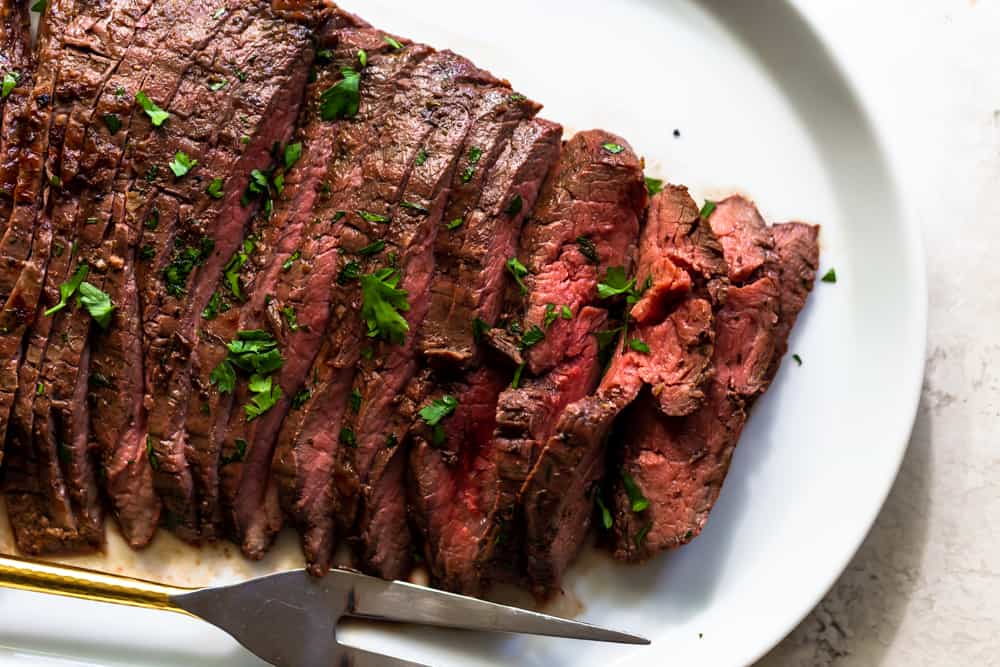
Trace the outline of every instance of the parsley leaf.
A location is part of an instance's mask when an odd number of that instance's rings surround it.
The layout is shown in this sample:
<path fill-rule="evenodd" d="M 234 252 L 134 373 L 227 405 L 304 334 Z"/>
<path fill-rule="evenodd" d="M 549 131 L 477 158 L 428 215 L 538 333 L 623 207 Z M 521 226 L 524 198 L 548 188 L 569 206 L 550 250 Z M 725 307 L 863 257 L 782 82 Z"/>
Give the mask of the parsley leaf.
<path fill-rule="evenodd" d="M 510 386 L 513 390 L 519 388 L 522 375 L 526 364 L 522 363 L 517 366 Z"/>
<path fill-rule="evenodd" d="M 629 341 L 629 345 L 632 350 L 645 354 L 650 354 L 650 349 L 648 344 L 638 339 L 633 338 Z"/>
<path fill-rule="evenodd" d="M 505 211 L 506 214 L 513 217 L 520 213 L 523 208 L 523 200 L 520 194 L 515 194 Z"/>
<path fill-rule="evenodd" d="M 415 211 L 416 212 L 425 215 L 429 213 L 428 209 L 421 205 L 413 202 L 407 201 L 401 201 L 399 204 L 400 207 Z"/>
<path fill-rule="evenodd" d="M 474 341 L 478 343 L 484 334 L 492 328 L 486 321 L 478 317 L 473 320 L 473 324 L 472 328 Z"/>
<path fill-rule="evenodd" d="M 795 361 L 798 366 L 802 366 L 803 362 L 801 357 L 797 353 L 792 355 L 793 360 Z"/>
<path fill-rule="evenodd" d="M 385 249 L 385 242 L 382 240 L 378 240 L 364 247 L 357 251 L 357 254 L 361 256 L 368 256 L 376 254 Z"/>
<path fill-rule="evenodd" d="M 635 543 L 637 548 L 641 548 L 642 543 L 645 541 L 647 535 L 652 527 L 652 521 L 647 523 L 640 529 L 635 538 Z"/>
<path fill-rule="evenodd" d="M 618 143 L 604 143 L 602 146 L 603 149 L 612 154 L 620 154 L 625 150 L 623 146 Z"/>
<path fill-rule="evenodd" d="M 174 174 L 176 178 L 180 178 L 184 176 L 197 165 L 198 161 L 196 160 L 192 160 L 187 154 L 182 151 L 178 151 L 175 155 L 174 159 L 169 164 L 170 169 Z"/>
<path fill-rule="evenodd" d="M 415 166 L 421 166 L 426 163 L 429 156 L 425 149 L 420 149 L 414 162 Z"/>
<path fill-rule="evenodd" d="M 594 243 L 588 238 L 584 236 L 578 236 L 576 240 L 580 253 L 592 263 L 596 265 L 599 264 L 599 256 L 598 251 Z"/>
<path fill-rule="evenodd" d="M 219 80 L 210 82 L 208 86 L 211 91 L 216 92 L 224 88 L 228 85 L 228 80 L 224 79 Z"/>
<path fill-rule="evenodd" d="M 234 451 L 229 454 L 223 454 L 220 459 L 220 462 L 222 466 L 228 465 L 232 463 L 240 462 L 245 459 L 248 444 L 247 441 L 241 438 L 236 438 L 234 441 Z"/>
<path fill-rule="evenodd" d="M 366 323 L 368 336 L 402 344 L 409 325 L 400 313 L 410 309 L 407 299 L 407 292 L 398 288 L 400 278 L 398 272 L 390 268 L 384 268 L 360 277 L 362 293 L 362 317 Z"/>
<path fill-rule="evenodd" d="M 366 51 L 362 49 L 359 49 L 357 55 L 359 63 L 362 68 L 367 66 L 368 57 Z"/>
<path fill-rule="evenodd" d="M 136 94 L 135 99 L 140 105 L 149 117 L 154 127 L 160 127 L 169 118 L 170 114 L 159 107 L 148 97 L 144 91 L 140 91 Z"/>
<path fill-rule="evenodd" d="M 524 333 L 521 340 L 521 344 L 522 350 L 533 346 L 545 339 L 544 331 L 536 325 L 533 325 L 529 330 Z"/>
<path fill-rule="evenodd" d="M 359 413 L 362 401 L 362 396 L 359 390 L 353 389 L 349 397 L 349 401 L 352 412 Z"/>
<path fill-rule="evenodd" d="M 469 164 L 463 172 L 462 179 L 463 182 L 467 183 L 472 180 L 475 173 L 475 169 L 482 156 L 482 150 L 476 146 L 469 149 L 468 158 Z"/>
<path fill-rule="evenodd" d="M 236 379 L 235 370 L 230 362 L 224 360 L 210 373 L 210 380 L 211 384 L 217 386 L 220 393 L 231 393 L 235 390 Z"/>
<path fill-rule="evenodd" d="M 454 230 L 460 227 L 464 222 L 464 218 L 458 218 L 446 223 L 446 229 L 450 230 Z"/>
<path fill-rule="evenodd" d="M 625 273 L 624 267 L 619 266 L 609 268 L 605 277 L 602 281 L 598 283 L 598 294 L 601 299 L 609 298 L 630 292 L 633 288 L 635 284 L 635 279 L 628 279 Z"/>
<path fill-rule="evenodd" d="M 572 311 L 568 305 L 562 305 L 560 314 L 563 320 L 570 320 L 574 317 Z"/>
<path fill-rule="evenodd" d="M 256 245 L 253 240 L 248 238 L 244 242 L 241 249 L 237 250 L 224 267 L 224 278 L 234 296 L 239 300 L 243 299 L 240 283 L 240 272 L 242 268 L 249 260 L 250 255 L 254 250 Z"/>
<path fill-rule="evenodd" d="M 378 214 L 371 213 L 367 211 L 359 210 L 358 215 L 364 220 L 368 222 L 375 223 L 386 223 L 390 222 L 390 218 L 386 216 Z"/>
<path fill-rule="evenodd" d="M 89 272 L 89 266 L 84 264 L 80 266 L 72 277 L 59 286 L 60 298 L 58 303 L 44 312 L 44 316 L 50 316 L 64 309 L 67 305 L 69 300 L 77 291 Z"/>
<path fill-rule="evenodd" d="M 837 275 L 835 269 L 831 268 L 822 276 L 821 281 L 827 283 L 837 283 Z"/>
<path fill-rule="evenodd" d="M 400 50 L 404 48 L 402 44 L 398 41 L 392 37 L 388 35 L 383 35 L 383 40 L 396 50 Z"/>
<path fill-rule="evenodd" d="M 243 406 L 248 421 L 252 421 L 274 407 L 282 397 L 282 391 L 279 385 L 274 384 L 272 378 L 256 375 L 251 378 L 248 386 L 252 394 L 250 402 Z"/>
<path fill-rule="evenodd" d="M 645 182 L 648 194 L 653 196 L 663 191 L 663 180 L 649 177 L 645 177 Z"/>
<path fill-rule="evenodd" d="M 555 304 L 548 303 L 546 306 L 543 317 L 543 326 L 546 328 L 550 327 L 552 323 L 556 320 L 558 316 L 556 312 Z"/>
<path fill-rule="evenodd" d="M 9 96 L 20 80 L 22 75 L 16 71 L 12 71 L 5 73 L 2 83 L 2 90 L 0 90 L 0 98 L 5 99 Z"/>
<path fill-rule="evenodd" d="M 345 445 L 352 448 L 356 448 L 357 446 L 356 434 L 350 427 L 344 427 L 340 430 L 339 437 L 339 441 Z"/>
<path fill-rule="evenodd" d="M 285 319 L 288 328 L 293 332 L 299 330 L 299 325 L 297 319 L 297 315 L 294 307 L 290 305 L 286 305 L 280 310 Z"/>
<path fill-rule="evenodd" d="M 320 116 L 325 121 L 329 121 L 355 117 L 358 112 L 360 105 L 360 74 L 346 67 L 342 71 L 343 79 L 322 93 L 320 97 Z"/>
<path fill-rule="evenodd" d="M 121 129 L 122 125 L 121 118 L 116 114 L 111 113 L 102 115 L 102 119 L 110 134 L 115 135 Z"/>
<path fill-rule="evenodd" d="M 623 467 L 621 473 L 623 485 L 630 502 L 632 511 L 636 513 L 642 512 L 648 508 L 650 504 L 639 488 L 634 479 Z"/>
<path fill-rule="evenodd" d="M 101 328 L 106 330 L 110 324 L 112 314 L 114 307 L 108 294 L 88 282 L 82 282 L 79 287 L 78 303 L 84 307 Z"/>
<path fill-rule="evenodd" d="M 699 214 L 702 219 L 707 220 L 712 214 L 715 210 L 717 206 L 715 202 L 711 200 L 705 200 Z"/>
<path fill-rule="evenodd" d="M 282 267 L 282 272 L 288 272 L 293 266 L 295 262 L 301 258 L 301 250 L 295 250 L 290 257 L 283 262 Z"/>
<path fill-rule="evenodd" d="M 528 275 L 529 271 L 516 257 L 510 259 L 505 263 L 508 270 L 514 278 L 520 288 L 522 295 L 526 295 L 528 293 L 528 289 L 523 280 L 524 277 Z"/>
<path fill-rule="evenodd" d="M 30 7 L 31 11 L 38 13 L 43 13 L 47 6 L 47 0 L 38 0 Z"/>
<path fill-rule="evenodd" d="M 210 183 L 206 189 L 207 194 L 214 199 L 220 199 L 224 197 L 223 186 L 224 182 L 222 178 L 214 178 Z"/>
<path fill-rule="evenodd" d="M 301 156 L 302 150 L 302 142 L 296 142 L 286 146 L 284 150 L 284 163 L 286 171 L 289 170 L 297 163 Z"/>
<path fill-rule="evenodd" d="M 446 417 L 452 414 L 458 406 L 458 400 L 452 396 L 448 395 L 444 395 L 439 399 L 435 399 L 419 411 L 419 415 L 428 426 L 436 426 Z"/>
<path fill-rule="evenodd" d="M 291 406 L 296 409 L 301 408 L 311 397 L 311 391 L 307 389 L 302 389 L 291 399 Z"/>
<path fill-rule="evenodd" d="M 339 272 L 337 279 L 338 284 L 345 285 L 351 281 L 356 280 L 360 277 L 360 265 L 355 261 L 350 261 Z"/>
<path fill-rule="evenodd" d="M 601 515 L 602 525 L 605 530 L 609 530 L 612 528 L 613 522 L 612 514 L 604 502 L 599 491 L 595 496 L 596 503 Z"/>

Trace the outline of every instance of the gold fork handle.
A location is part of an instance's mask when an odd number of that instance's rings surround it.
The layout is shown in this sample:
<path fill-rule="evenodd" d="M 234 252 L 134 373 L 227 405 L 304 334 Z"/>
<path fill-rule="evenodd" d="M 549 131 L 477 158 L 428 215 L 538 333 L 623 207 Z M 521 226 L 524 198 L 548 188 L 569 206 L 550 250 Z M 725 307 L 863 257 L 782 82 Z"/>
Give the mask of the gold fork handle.
<path fill-rule="evenodd" d="M 88 600 L 187 613 L 171 602 L 171 597 L 191 590 L 69 566 L 5 555 L 0 555 L 0 587 L 67 596 Z"/>

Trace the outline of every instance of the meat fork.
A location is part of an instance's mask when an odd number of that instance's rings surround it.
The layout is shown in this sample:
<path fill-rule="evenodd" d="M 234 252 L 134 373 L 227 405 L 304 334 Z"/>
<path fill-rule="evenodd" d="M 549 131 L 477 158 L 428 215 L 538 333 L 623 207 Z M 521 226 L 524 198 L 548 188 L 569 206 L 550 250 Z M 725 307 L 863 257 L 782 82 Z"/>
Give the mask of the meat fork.
<path fill-rule="evenodd" d="M 366 667 L 423 667 L 416 663 L 337 643 L 336 624 L 343 617 L 492 632 L 519 633 L 630 644 L 650 644 L 643 638 L 582 623 L 397 581 L 386 581 L 347 570 L 334 570 L 319 580 L 301 569 L 268 575 L 232 585 L 195 589 L 181 588 L 46 562 L 0 555 L 0 587 L 63 595 L 90 600 L 185 613 L 203 619 L 227 632 L 254 654 L 277 667 L 349 666 Z"/>

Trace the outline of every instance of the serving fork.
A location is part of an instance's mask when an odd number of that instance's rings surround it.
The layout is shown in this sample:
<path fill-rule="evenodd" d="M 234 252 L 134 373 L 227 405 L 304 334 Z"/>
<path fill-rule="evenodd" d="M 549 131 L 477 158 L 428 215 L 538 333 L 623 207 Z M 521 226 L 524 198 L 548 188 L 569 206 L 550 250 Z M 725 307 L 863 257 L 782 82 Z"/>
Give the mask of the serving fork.
<path fill-rule="evenodd" d="M 178 612 L 198 617 L 224 630 L 255 655 L 278 667 L 348 666 L 367 667 L 420 667 L 417 663 L 338 643 L 336 633 L 337 624 L 342 617 L 488 632 L 519 633 L 629 644 L 650 644 L 645 638 L 570 620 L 397 581 L 387 581 L 340 568 L 317 580 L 301 569 L 267 575 L 232 585 L 201 588 L 182 588 L 53 563 L 0 555 L 0 587 L 54 594 L 104 602 Z"/>

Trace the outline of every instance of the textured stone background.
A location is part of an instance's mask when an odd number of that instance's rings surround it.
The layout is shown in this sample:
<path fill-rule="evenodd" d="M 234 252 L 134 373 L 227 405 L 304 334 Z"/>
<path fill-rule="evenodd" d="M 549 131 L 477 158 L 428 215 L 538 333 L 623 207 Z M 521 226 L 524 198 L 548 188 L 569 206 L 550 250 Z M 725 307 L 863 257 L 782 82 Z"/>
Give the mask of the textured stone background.
<path fill-rule="evenodd" d="M 834 47 L 884 131 L 888 148 L 902 158 L 904 186 L 914 221 L 922 226 L 927 244 L 930 293 L 928 363 L 920 412 L 903 468 L 883 512 L 849 568 L 813 613 L 776 649 L 759 663 L 760 667 L 837 666 L 1000 666 L 1000 325 L 1000 12 L 997 0 L 887 0 L 878 2 L 801 2 L 805 12 Z"/>

